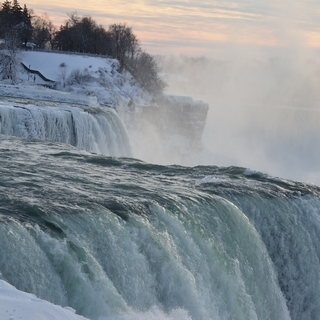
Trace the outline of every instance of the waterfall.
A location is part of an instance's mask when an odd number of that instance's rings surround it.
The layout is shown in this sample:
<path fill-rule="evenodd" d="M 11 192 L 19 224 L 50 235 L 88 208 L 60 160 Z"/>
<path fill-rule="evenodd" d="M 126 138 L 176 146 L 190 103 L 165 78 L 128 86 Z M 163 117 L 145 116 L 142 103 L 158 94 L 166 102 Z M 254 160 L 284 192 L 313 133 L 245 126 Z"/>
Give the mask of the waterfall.
<path fill-rule="evenodd" d="M 132 154 L 128 135 L 123 124 L 117 115 L 113 110 L 104 110 L 100 108 L 84 108 L 59 105 L 60 106 L 43 106 L 2 103 L 0 106 L 0 134 L 15 136 L 28 139 L 37 139 L 65 143 L 90 152 L 111 156 L 131 156 Z"/>
<path fill-rule="evenodd" d="M 222 168 L 211 166 L 186 167 L 152 165 L 128 158 L 112 158 L 80 151 L 67 144 L 0 136 L 0 239 L 0 277 L 20 290 L 30 292 L 53 303 L 72 307 L 79 314 L 91 319 L 164 319 L 223 320 L 227 319 L 246 320 L 276 319 L 309 320 L 317 319 L 320 312 L 320 279 L 319 275 L 320 261 L 319 239 L 320 229 L 320 189 L 315 186 L 275 178 L 238 167 Z"/>

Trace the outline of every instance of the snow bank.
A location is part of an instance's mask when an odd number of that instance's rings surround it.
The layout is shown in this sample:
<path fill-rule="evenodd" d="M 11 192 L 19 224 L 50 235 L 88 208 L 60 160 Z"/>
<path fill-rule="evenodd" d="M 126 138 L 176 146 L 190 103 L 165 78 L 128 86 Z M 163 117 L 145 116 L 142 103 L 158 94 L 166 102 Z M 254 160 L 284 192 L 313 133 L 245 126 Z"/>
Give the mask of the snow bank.
<path fill-rule="evenodd" d="M 18 290 L 13 286 L 2 280 L 0 280 L 0 320 L 16 320 L 20 319 L 29 320 L 51 320 L 55 319 L 64 320 L 85 320 L 86 318 L 75 314 L 75 312 L 72 308 L 68 307 L 63 308 L 63 307 L 52 304 L 44 300 L 39 299 L 35 295 L 23 292 Z"/>
<path fill-rule="evenodd" d="M 54 52 L 41 52 L 27 51 L 22 53 L 22 62 L 31 69 L 36 70 L 49 79 L 60 83 L 65 82 L 59 90 L 72 92 L 77 95 L 97 97 L 99 104 L 109 107 L 116 108 L 127 108 L 130 104 L 139 105 L 143 105 L 150 104 L 152 96 L 140 87 L 130 73 L 124 71 L 119 73 L 119 64 L 117 60 L 105 57 L 81 55 L 77 54 L 69 54 Z M 41 79 L 37 79 L 29 76 L 27 72 L 24 72 L 18 77 L 30 83 L 39 84 L 43 84 Z M 72 72 L 78 71 L 88 78 L 83 84 L 76 79 L 72 79 Z M 63 71 L 60 66 L 63 63 L 66 67 Z"/>
<path fill-rule="evenodd" d="M 0 97 L 4 98 L 25 99 L 36 101 L 44 101 L 52 103 L 57 103 L 74 104 L 84 106 L 90 106 L 92 107 L 97 106 L 97 98 L 93 96 L 77 95 L 66 92 L 59 91 L 50 89 L 44 87 L 33 85 L 24 86 L 22 85 L 4 85 L 0 84 Z"/>
<path fill-rule="evenodd" d="M 65 63 L 67 68 L 67 71 L 70 72 L 75 69 L 84 69 L 86 68 L 93 72 L 97 72 L 101 67 L 111 72 L 118 64 L 117 60 L 114 59 L 83 55 L 75 54 L 62 54 L 54 52 L 43 52 L 27 51 L 22 53 L 22 60 L 25 65 L 31 69 L 37 70 L 41 72 L 45 77 L 51 80 L 55 81 L 59 80 L 60 72 L 59 74 L 60 64 Z"/>

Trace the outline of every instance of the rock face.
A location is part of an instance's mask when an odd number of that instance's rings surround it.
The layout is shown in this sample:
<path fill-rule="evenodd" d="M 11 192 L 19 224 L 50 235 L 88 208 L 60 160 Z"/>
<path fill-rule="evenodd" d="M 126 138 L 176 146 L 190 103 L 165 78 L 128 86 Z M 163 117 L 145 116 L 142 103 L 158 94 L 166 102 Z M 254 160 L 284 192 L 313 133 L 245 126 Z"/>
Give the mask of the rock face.
<path fill-rule="evenodd" d="M 156 100 L 156 105 L 152 107 L 144 108 L 142 112 L 141 117 L 154 124 L 158 131 L 166 136 L 176 136 L 174 135 L 182 136 L 190 140 L 192 145 L 197 145 L 201 144 L 201 140 L 206 121 L 209 105 L 199 101 L 194 101 L 191 97 L 173 96 L 164 96 Z"/>
<path fill-rule="evenodd" d="M 172 163 L 190 165 L 189 159 L 191 155 L 202 150 L 202 143 L 201 139 L 205 126 L 209 105 L 199 101 L 194 101 L 191 97 L 165 95 L 153 101 L 153 105 L 139 106 L 132 105 L 130 111 L 119 112 L 129 132 L 135 156 L 146 161 L 155 163 L 168 164 Z"/>

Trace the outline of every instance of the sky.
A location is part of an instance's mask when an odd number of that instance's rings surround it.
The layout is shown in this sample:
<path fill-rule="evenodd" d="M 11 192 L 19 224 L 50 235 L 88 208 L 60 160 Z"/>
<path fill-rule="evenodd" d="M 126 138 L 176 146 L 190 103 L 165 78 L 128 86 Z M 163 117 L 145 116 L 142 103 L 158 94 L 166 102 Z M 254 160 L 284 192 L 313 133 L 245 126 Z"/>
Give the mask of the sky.
<path fill-rule="evenodd" d="M 42 1 L 38 0 L 29 0 L 26 4 L 28 8 L 32 8 L 36 14 L 40 15 L 46 12 L 55 25 L 60 26 L 68 18 L 67 13 L 76 13 L 81 16 L 88 15 L 107 29 L 110 24 L 124 22 L 133 29 L 144 49 L 151 54 L 182 54 L 196 56 L 204 56 L 223 57 L 241 52 L 251 55 L 272 55 L 279 50 L 289 51 L 304 48 L 304 50 L 320 51 L 320 2 L 316 0 L 236 0 L 134 0 L 130 1 L 120 0 L 71 0 L 67 1 L 59 0 Z"/>

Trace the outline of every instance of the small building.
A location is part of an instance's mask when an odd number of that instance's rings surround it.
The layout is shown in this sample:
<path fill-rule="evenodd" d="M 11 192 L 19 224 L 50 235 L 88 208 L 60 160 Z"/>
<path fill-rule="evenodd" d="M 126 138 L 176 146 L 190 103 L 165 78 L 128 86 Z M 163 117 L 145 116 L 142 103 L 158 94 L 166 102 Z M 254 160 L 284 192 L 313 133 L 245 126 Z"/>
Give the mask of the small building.
<path fill-rule="evenodd" d="M 26 49 L 29 50 L 34 50 L 34 49 L 36 46 L 36 44 L 32 42 L 27 42 L 26 45 Z"/>

